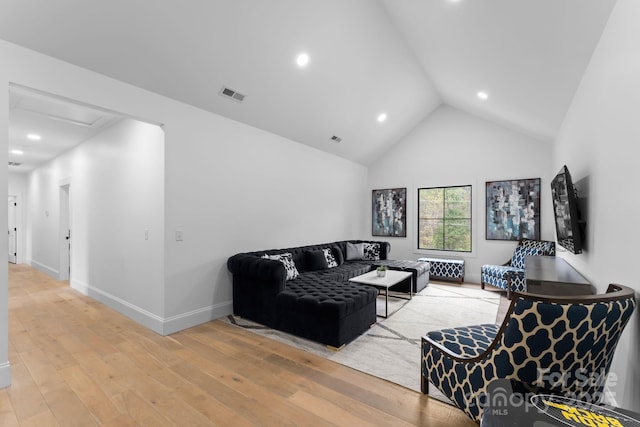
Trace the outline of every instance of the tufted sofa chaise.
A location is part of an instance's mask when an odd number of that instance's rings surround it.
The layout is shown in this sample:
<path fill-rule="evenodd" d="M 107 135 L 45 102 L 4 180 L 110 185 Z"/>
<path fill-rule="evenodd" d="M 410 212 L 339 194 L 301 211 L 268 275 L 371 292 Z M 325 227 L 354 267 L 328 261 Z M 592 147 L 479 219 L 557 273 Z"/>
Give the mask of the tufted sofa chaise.
<path fill-rule="evenodd" d="M 384 263 L 393 268 L 394 263 L 386 262 L 390 247 L 389 243 L 357 240 L 352 240 L 282 249 L 276 249 L 236 254 L 228 259 L 227 266 L 233 277 L 233 308 L 234 314 L 282 331 L 338 348 L 360 335 L 376 322 L 376 304 L 377 290 L 369 286 L 348 282 L 350 278 L 367 272 Z M 425 282 L 422 262 L 404 262 L 396 267 L 413 272 L 415 285 L 421 290 L 428 282 L 428 265 Z M 369 254 L 372 259 L 347 259 L 347 244 L 365 244 L 377 247 L 375 254 Z M 318 268 L 310 256 L 328 248 L 334 257 L 337 265 L 329 268 Z M 291 278 L 282 262 L 264 257 L 291 253 L 297 272 L 297 277 Z M 398 286 L 407 288 L 409 281 Z"/>

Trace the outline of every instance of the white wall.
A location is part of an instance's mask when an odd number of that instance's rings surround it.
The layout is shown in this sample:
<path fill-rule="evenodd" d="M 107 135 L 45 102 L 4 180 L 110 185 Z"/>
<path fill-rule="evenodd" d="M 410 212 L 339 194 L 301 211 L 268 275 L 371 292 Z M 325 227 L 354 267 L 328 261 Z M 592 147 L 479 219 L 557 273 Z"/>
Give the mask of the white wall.
<path fill-rule="evenodd" d="M 8 285 L 7 278 L 8 270 L 6 261 L 0 264 L 0 388 L 10 384 L 11 374 L 11 369 L 8 357 Z M 0 90 L 0 129 L 3 129 L 0 133 L 0 164 L 7 164 L 8 160 L 8 131 L 4 131 L 4 129 L 8 130 L 9 116 L 9 94 L 8 90 Z M 8 175 L 7 168 L 3 168 L 5 172 L 0 173 L 0 189 L 2 189 L 0 196 L 3 199 L 8 196 Z M 3 55 L 0 53 L 2 59 L 3 66 L 0 66 L 0 85 L 5 85 L 8 80 L 10 73 L 7 66 L 5 64 Z M 7 223 L 7 209 L 0 209 L 0 223 Z M 7 245 L 0 245 L 0 259 L 7 259 Z"/>
<path fill-rule="evenodd" d="M 146 313 L 151 321 L 162 326 L 162 333 L 168 333 L 231 313 L 231 278 L 226 268 L 226 259 L 236 252 L 360 237 L 367 231 L 367 171 L 365 167 L 268 133 L 195 108 L 14 45 L 0 41 L 0 85 L 8 86 L 11 82 L 124 114 L 151 123 L 162 123 L 165 132 L 164 223 L 164 306 L 160 313 Z M 2 366 L 8 373 L 6 327 L 2 325 L 0 332 L 0 386 L 7 384 L 7 376 L 2 376 Z M 0 127 L 8 127 L 8 90 L 0 91 Z M 6 318 L 6 270 L 0 272 L 0 318 Z M 184 241 L 176 242 L 174 236 L 177 229 L 184 231 Z M 7 132 L 0 132 L 0 143 L 7 147 Z M 111 301 L 114 307 L 124 311 L 121 303 Z M 6 172 L 0 183 L 6 189 Z M 2 212 L 1 221 L 6 221 L 6 212 Z M 0 255 L 6 256 L 6 249 Z"/>
<path fill-rule="evenodd" d="M 26 258 L 26 262 L 55 278 L 58 278 L 58 269 L 59 255 L 58 250 L 59 240 L 59 212 L 58 189 L 59 181 L 63 178 L 50 169 L 35 174 L 30 178 L 27 193 L 27 203 L 29 207 L 27 218 L 29 241 L 35 238 L 35 244 L 28 242 L 30 256 Z"/>
<path fill-rule="evenodd" d="M 178 330 L 193 322 L 199 323 L 231 312 L 231 277 L 226 268 L 226 260 L 236 252 L 300 245 L 363 236 L 366 169 L 362 166 L 248 126 L 192 108 L 186 107 L 178 111 L 172 126 L 166 126 L 167 139 L 181 140 L 182 144 L 167 144 L 166 241 L 166 333 Z M 184 241 L 178 242 L 174 238 L 176 229 L 184 231 Z"/>
<path fill-rule="evenodd" d="M 640 169 L 636 155 L 640 132 L 640 29 L 637 23 L 640 12 L 640 2 L 633 0 L 618 0 L 609 21 L 564 121 L 554 153 L 555 168 L 567 163 L 574 181 L 588 181 L 587 208 L 586 250 L 580 255 L 564 253 L 560 255 L 582 272 L 603 292 L 609 283 L 620 283 L 640 291 L 637 266 L 640 230 L 638 226 Z M 619 385 L 613 389 L 618 405 L 640 412 L 640 317 L 636 312 L 621 339 L 611 371 L 618 377 Z"/>
<path fill-rule="evenodd" d="M 206 321 L 215 313 L 228 314 L 231 308 L 231 277 L 225 266 L 228 257 L 238 252 L 325 242 L 360 237 L 365 233 L 366 168 L 326 153 L 251 127 L 194 109 L 186 108 L 174 119 L 175 127 L 167 126 L 167 140 L 177 133 L 182 144 L 167 144 L 167 203 L 166 280 L 167 300 L 166 315 L 169 320 L 168 330 L 180 329 L 183 321 L 181 312 Z M 176 242 L 174 236 L 177 229 L 184 231 L 184 241 Z M 203 307 L 199 312 L 189 313 L 191 307 Z"/>
<path fill-rule="evenodd" d="M 392 245 L 392 257 L 398 259 L 416 259 L 421 256 L 449 256 L 465 259 L 465 281 L 480 283 L 481 264 L 500 264 L 508 260 L 514 252 L 516 241 L 485 240 L 485 182 L 490 181 L 516 179 L 541 178 L 541 239 L 555 240 L 555 234 L 551 205 L 550 182 L 556 173 L 551 166 L 551 146 L 547 143 L 539 141 L 445 105 L 437 110 L 392 149 L 370 166 L 369 173 L 369 189 L 407 187 L 407 238 L 386 238 Z M 473 210 L 473 254 L 417 250 L 417 189 L 423 187 L 466 185 L 472 184 Z M 371 207 L 368 216 L 368 233 L 371 234 Z"/>
<path fill-rule="evenodd" d="M 18 205 L 16 211 L 16 226 L 18 230 L 17 243 L 17 258 L 16 262 L 19 264 L 24 262 L 24 260 L 27 255 L 27 239 L 26 216 L 28 208 L 26 204 L 27 184 L 27 174 L 23 173 L 8 173 L 8 196 L 16 196 Z"/>
<path fill-rule="evenodd" d="M 164 134 L 160 127 L 125 118 L 92 138 L 30 173 L 28 193 L 31 235 L 31 264 L 57 278 L 60 266 L 61 247 L 66 233 L 60 226 L 60 186 L 69 184 L 70 188 L 71 266 L 71 286 L 113 306 L 156 331 L 163 330 L 157 321 L 151 323 L 149 317 L 160 319 L 164 311 L 164 227 Z M 144 230 L 150 230 L 146 240 Z"/>

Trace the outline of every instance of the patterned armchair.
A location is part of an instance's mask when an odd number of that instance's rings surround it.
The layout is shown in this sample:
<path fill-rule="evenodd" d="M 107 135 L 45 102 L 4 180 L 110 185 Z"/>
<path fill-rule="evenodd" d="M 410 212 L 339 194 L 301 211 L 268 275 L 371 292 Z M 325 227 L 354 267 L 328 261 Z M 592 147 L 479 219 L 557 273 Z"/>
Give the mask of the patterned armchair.
<path fill-rule="evenodd" d="M 422 338 L 421 387 L 423 393 L 428 393 L 429 381 L 448 397 L 472 419 L 478 422 L 481 418 L 488 384 L 495 379 L 516 380 L 534 389 L 543 389 L 554 393 L 595 403 L 600 399 L 618 340 L 636 304 L 633 289 L 612 283 L 605 294 L 576 297 L 551 297 L 540 295 L 515 293 L 502 325 L 481 325 L 432 331 Z"/>
<path fill-rule="evenodd" d="M 511 295 L 513 291 L 526 292 L 526 282 L 524 265 L 525 257 L 530 255 L 537 256 L 555 256 L 555 242 L 551 241 L 522 239 L 519 243 L 511 259 L 506 263 L 502 265 L 483 265 L 481 268 L 481 284 L 482 290 L 488 284 L 507 291 L 507 298 L 511 299 Z"/>

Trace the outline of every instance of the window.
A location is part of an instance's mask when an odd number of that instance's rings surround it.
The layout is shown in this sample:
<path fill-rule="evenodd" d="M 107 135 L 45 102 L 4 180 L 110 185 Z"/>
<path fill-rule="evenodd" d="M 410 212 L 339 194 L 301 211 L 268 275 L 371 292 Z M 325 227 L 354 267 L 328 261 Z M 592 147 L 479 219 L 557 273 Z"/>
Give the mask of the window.
<path fill-rule="evenodd" d="M 418 249 L 471 252 L 472 212 L 471 206 L 472 202 L 472 186 L 462 186 L 427 188 L 418 188 Z"/>

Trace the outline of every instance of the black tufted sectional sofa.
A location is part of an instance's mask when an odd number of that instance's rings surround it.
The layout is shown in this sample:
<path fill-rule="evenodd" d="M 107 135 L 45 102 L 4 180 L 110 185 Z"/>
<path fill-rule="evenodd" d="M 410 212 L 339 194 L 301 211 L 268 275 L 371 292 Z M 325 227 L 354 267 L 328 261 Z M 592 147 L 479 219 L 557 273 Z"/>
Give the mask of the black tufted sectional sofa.
<path fill-rule="evenodd" d="M 348 282 L 349 279 L 372 270 L 379 262 L 370 259 L 346 260 L 346 243 L 379 243 L 379 260 L 386 260 L 390 247 L 389 243 L 357 240 L 351 240 L 285 249 L 275 249 L 237 254 L 229 258 L 227 264 L 229 270 L 233 275 L 233 304 L 234 314 L 289 333 L 335 347 L 340 347 L 360 335 L 376 322 L 376 303 L 377 291 L 374 287 Z M 308 253 L 331 247 L 339 266 L 315 270 L 309 263 Z M 286 269 L 280 261 L 264 259 L 263 255 L 288 253 L 292 254 L 299 276 L 292 280 L 286 280 Z"/>

